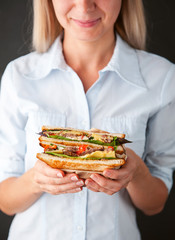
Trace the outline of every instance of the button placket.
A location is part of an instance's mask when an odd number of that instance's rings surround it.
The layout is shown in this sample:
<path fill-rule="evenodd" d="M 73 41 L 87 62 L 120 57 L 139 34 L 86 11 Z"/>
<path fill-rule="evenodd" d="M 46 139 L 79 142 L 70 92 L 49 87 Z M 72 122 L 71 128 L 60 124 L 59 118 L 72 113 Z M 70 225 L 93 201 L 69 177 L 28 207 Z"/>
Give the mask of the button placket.
<path fill-rule="evenodd" d="M 77 108 L 77 115 L 80 116 L 78 120 L 78 124 L 77 128 L 82 129 L 86 129 L 86 130 L 90 129 L 90 119 L 89 108 L 87 99 L 86 95 L 84 91 L 83 85 L 78 75 L 73 71 L 71 73 L 75 82 L 75 91 Z"/>
<path fill-rule="evenodd" d="M 87 209 L 87 190 L 85 187 L 82 191 L 82 192 L 75 194 L 74 203 L 74 217 L 73 234 L 73 238 L 71 239 L 75 240 L 79 239 L 84 240 L 86 239 L 86 227 Z"/>

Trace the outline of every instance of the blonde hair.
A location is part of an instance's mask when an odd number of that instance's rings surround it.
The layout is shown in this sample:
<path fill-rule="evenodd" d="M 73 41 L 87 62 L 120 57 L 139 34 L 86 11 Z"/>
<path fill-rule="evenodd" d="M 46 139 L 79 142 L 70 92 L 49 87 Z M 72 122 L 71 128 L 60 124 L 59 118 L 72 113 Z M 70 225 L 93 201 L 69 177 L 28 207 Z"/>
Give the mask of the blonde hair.
<path fill-rule="evenodd" d="M 142 49 L 143 51 L 146 47 L 146 24 L 144 10 L 142 0 L 123 0 L 121 10 L 115 25 L 116 29 L 116 30 L 123 39 L 131 46 L 137 49 Z"/>
<path fill-rule="evenodd" d="M 48 50 L 48 49 L 52 44 L 56 38 L 61 32 L 62 31 L 62 27 L 61 26 L 57 20 L 54 10 L 53 5 L 51 0 L 33 0 L 33 40 L 32 38 L 33 49 L 40 53 L 45 52 Z"/>
<path fill-rule="evenodd" d="M 146 39 L 146 27 L 144 11 L 142 0 L 122 0 L 122 5 L 120 13 L 115 25 L 115 28 L 119 35 L 131 46 L 137 49 L 145 49 Z M 53 5 L 51 0 L 33 0 L 34 17 L 33 24 L 33 49 L 41 53 L 47 51 L 57 37 L 63 30 L 61 26 L 57 20 L 54 10 Z"/>

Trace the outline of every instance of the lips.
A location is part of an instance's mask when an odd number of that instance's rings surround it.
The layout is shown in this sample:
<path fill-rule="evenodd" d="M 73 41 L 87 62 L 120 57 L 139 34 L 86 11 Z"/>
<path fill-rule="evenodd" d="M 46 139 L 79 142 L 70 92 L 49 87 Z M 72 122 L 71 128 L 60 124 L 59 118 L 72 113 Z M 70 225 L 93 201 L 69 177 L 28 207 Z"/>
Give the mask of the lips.
<path fill-rule="evenodd" d="M 78 26 L 87 28 L 95 26 L 97 23 L 98 25 L 98 23 L 100 20 L 100 18 L 96 18 L 98 19 L 88 20 L 82 20 L 72 19 Z"/>

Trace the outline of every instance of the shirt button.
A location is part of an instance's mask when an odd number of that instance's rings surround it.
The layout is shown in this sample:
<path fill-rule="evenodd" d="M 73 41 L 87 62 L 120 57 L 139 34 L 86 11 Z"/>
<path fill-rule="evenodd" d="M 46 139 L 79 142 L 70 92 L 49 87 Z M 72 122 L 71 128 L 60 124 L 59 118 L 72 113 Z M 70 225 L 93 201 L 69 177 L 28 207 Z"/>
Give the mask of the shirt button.
<path fill-rule="evenodd" d="M 84 230 L 83 229 L 83 227 L 79 225 L 78 224 L 77 229 L 80 231 Z"/>
<path fill-rule="evenodd" d="M 84 194 L 84 192 L 82 190 L 80 193 L 79 191 L 79 195 L 81 198 Z"/>

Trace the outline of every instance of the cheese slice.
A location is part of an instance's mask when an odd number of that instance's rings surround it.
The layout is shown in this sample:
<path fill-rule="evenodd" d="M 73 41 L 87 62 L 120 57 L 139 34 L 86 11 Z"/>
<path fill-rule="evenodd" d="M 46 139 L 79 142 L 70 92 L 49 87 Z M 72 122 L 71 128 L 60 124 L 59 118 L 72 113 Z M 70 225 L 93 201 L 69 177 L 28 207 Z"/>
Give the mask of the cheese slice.
<path fill-rule="evenodd" d="M 80 156 L 80 158 L 92 158 L 90 157 L 95 158 L 116 158 L 115 153 L 115 151 L 108 151 L 110 152 L 102 151 L 97 151 L 93 152 L 89 154 L 83 155 L 85 156 Z"/>
<path fill-rule="evenodd" d="M 62 152 L 63 147 L 62 149 L 54 150 L 48 151 L 51 152 L 58 153 L 59 154 L 63 154 L 63 150 Z M 46 151 L 47 151 L 47 150 L 46 149 Z"/>
<path fill-rule="evenodd" d="M 67 130 L 63 131 L 65 130 L 58 131 L 54 130 L 55 131 L 51 131 L 49 132 L 54 133 L 60 135 L 60 131 L 61 133 L 61 135 L 67 133 L 78 135 L 82 135 L 83 134 L 79 131 L 72 130 L 70 131 L 71 130 L 65 131 Z"/>
<path fill-rule="evenodd" d="M 98 134 L 94 133 L 93 132 L 92 137 L 94 137 L 94 140 L 98 140 L 104 142 L 103 138 L 101 138 L 103 137 Z M 106 138 L 111 140 L 112 142 L 113 138 L 114 137 L 109 136 L 106 137 Z"/>

